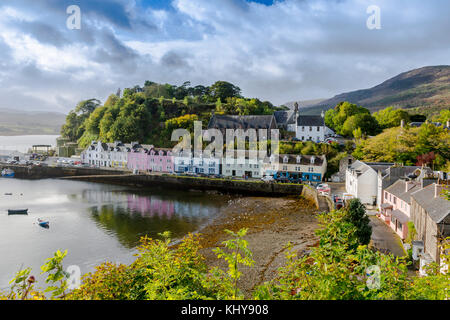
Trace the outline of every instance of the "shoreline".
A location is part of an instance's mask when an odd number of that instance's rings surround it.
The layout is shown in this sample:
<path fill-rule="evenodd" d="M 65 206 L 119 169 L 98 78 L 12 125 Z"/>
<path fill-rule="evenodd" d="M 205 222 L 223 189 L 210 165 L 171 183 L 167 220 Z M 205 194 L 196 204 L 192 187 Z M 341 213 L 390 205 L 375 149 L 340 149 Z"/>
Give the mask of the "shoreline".
<path fill-rule="evenodd" d="M 300 255 L 318 243 L 318 237 L 314 234 L 318 226 L 316 217 L 318 210 L 307 200 L 301 197 L 285 197 L 281 198 L 265 197 L 237 197 L 229 201 L 229 205 L 223 209 L 223 213 L 217 218 L 198 232 L 202 235 L 200 243 L 202 247 L 200 253 L 205 257 L 207 265 L 211 267 L 217 266 L 227 271 L 226 261 L 217 258 L 212 250 L 216 247 L 223 247 L 222 242 L 231 238 L 224 230 L 228 229 L 235 232 L 242 228 L 249 228 L 244 239 L 248 241 L 248 247 L 252 251 L 255 264 L 251 267 L 239 266 L 242 273 L 239 283 L 239 287 L 243 292 L 246 298 L 251 298 L 251 293 L 255 287 L 267 281 L 273 280 L 277 274 L 277 269 L 285 264 L 285 253 L 288 242 L 292 243 L 293 250 Z"/>

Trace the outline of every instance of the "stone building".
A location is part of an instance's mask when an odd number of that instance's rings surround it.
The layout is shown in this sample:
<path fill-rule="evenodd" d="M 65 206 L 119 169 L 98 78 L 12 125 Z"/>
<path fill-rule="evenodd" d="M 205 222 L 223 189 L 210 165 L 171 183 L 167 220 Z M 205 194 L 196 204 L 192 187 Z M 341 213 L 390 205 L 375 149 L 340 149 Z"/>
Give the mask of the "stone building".
<path fill-rule="evenodd" d="M 450 236 L 450 202 L 441 195 L 444 186 L 433 183 L 416 192 L 411 195 L 411 217 L 417 232 L 416 239 L 423 242 L 424 253 L 430 257 L 435 262 L 440 263 L 440 250 L 439 246 L 442 240 L 449 236 Z"/>

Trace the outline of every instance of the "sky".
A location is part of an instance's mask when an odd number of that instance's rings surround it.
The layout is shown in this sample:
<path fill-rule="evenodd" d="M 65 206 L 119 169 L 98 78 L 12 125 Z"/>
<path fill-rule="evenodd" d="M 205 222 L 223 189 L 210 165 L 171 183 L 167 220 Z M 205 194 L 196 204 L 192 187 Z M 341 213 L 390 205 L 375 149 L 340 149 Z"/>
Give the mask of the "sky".
<path fill-rule="evenodd" d="M 68 112 L 81 100 L 97 98 L 103 101 L 118 89 L 142 85 L 146 80 L 177 85 L 189 80 L 194 85 L 210 85 L 218 80 L 228 81 L 240 87 L 244 96 L 267 100 L 277 105 L 290 101 L 326 98 L 345 92 L 372 87 L 402 72 L 429 65 L 450 65 L 450 1 L 438 0 L 234 0 L 1 0 L 0 8 L 0 108 L 23 110 L 48 110 Z M 69 29 L 65 24 L 70 15 L 65 9 L 75 4 L 81 9 L 81 29 Z M 371 4 L 380 7 L 380 29 L 369 29 L 366 22 L 373 13 L 366 10 Z"/>

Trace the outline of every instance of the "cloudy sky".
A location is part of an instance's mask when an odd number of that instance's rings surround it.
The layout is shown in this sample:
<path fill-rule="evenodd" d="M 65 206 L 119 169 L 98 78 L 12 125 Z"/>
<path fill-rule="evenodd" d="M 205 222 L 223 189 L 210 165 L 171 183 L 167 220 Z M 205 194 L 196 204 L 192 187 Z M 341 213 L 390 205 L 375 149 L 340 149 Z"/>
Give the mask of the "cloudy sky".
<path fill-rule="evenodd" d="M 423 66 L 450 64 L 450 0 L 425 1 L 421 0 L 253 0 L 38 0 L 0 0 L 0 108 L 38 110 L 50 110 L 66 112 L 74 107 L 78 101 L 94 97 L 104 101 L 107 96 L 120 88 L 142 85 L 145 80 L 179 85 L 188 80 L 193 84 L 209 85 L 218 80 L 230 81 L 242 89 L 245 96 L 258 98 L 280 104 L 288 101 L 327 98 L 339 93 L 373 86 L 399 73 Z M 78 5 L 81 10 L 81 30 L 68 30 L 66 8 L 71 5 Z M 365 24 L 370 15 L 366 11 L 369 5 L 377 5 L 381 10 L 381 30 L 369 30 Z"/>

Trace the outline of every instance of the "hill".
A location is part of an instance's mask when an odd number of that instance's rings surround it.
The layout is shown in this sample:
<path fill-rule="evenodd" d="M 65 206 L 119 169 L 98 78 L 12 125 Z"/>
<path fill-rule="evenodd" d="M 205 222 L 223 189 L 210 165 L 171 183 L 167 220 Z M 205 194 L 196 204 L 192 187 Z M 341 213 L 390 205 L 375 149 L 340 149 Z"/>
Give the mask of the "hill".
<path fill-rule="evenodd" d="M 428 66 L 403 73 L 384 82 L 372 88 L 345 93 L 340 94 L 330 99 L 322 101 L 314 105 L 304 109 L 305 114 L 319 114 L 322 110 L 326 110 L 335 107 L 339 102 L 346 101 L 360 105 L 372 111 L 372 112 L 390 106 L 399 107 L 407 109 L 414 109 L 425 115 L 429 115 L 443 109 L 449 108 L 450 104 L 450 66 Z"/>
<path fill-rule="evenodd" d="M 27 135 L 56 135 L 60 133 L 60 129 L 65 120 L 66 115 L 62 113 L 52 112 L 16 111 L 7 109 L 0 109 L 0 135 L 6 136 Z"/>

